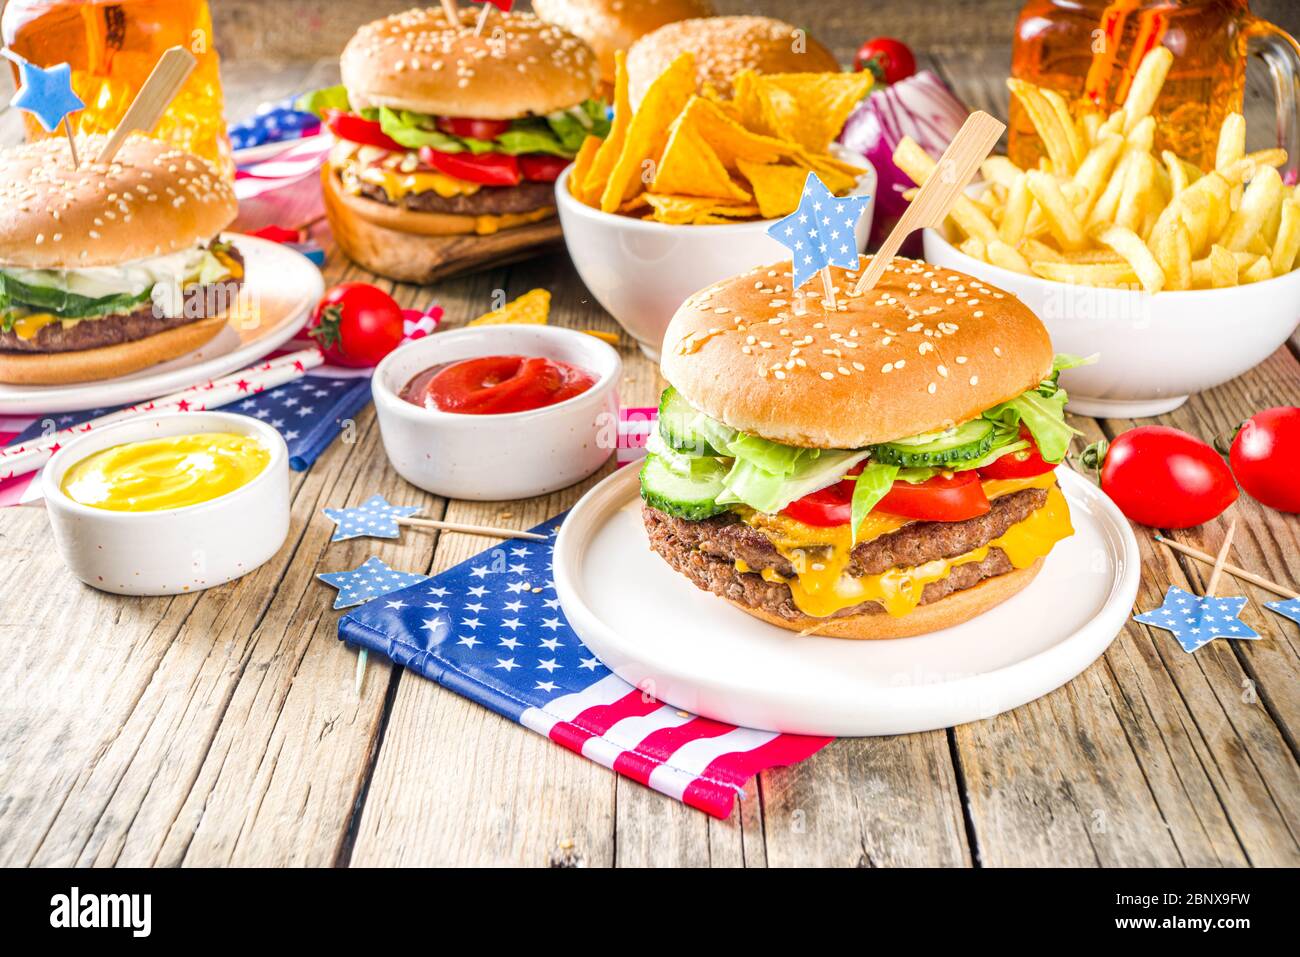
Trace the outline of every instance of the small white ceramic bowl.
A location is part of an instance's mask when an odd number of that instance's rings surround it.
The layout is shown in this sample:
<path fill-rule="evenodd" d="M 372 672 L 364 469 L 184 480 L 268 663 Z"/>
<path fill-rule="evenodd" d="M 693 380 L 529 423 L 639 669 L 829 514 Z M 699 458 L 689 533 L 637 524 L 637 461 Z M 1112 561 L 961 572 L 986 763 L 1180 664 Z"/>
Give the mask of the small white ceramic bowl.
<path fill-rule="evenodd" d="M 290 521 L 288 451 L 282 436 L 272 427 L 250 416 L 219 412 L 188 412 L 144 416 L 91 431 L 60 449 L 44 467 L 42 490 L 57 547 L 74 576 L 96 589 L 125 595 L 167 595 L 207 589 L 241 577 L 270 559 L 285 541 Z M 193 506 L 148 512 L 123 512 L 90 507 L 73 501 L 60 489 L 67 469 L 96 452 L 125 443 L 170 436 L 229 431 L 256 437 L 270 450 L 270 462 L 252 481 L 223 496 Z"/>
<path fill-rule="evenodd" d="M 1124 418 L 1161 415 L 1181 406 L 1192 393 L 1210 389 L 1248 371 L 1285 343 L 1300 322 L 1300 270 L 1262 282 L 1221 289 L 1145 292 L 1065 284 L 1006 270 L 962 254 L 940 230 L 925 229 L 924 238 L 925 259 L 937 266 L 973 275 L 1019 297 L 1046 325 L 1056 352 L 1085 356 L 1099 353 L 1099 362 L 1062 373 L 1061 382 L 1069 395 L 1068 410 L 1082 415 Z"/>
<path fill-rule="evenodd" d="M 372 380 L 374 401 L 386 454 L 399 475 L 419 488 L 449 498 L 496 501 L 534 497 L 571 485 L 596 472 L 616 448 L 619 385 L 623 367 L 617 351 L 596 337 L 569 329 L 537 325 L 491 325 L 438 333 L 404 344 L 381 361 Z M 530 411 L 491 415 L 450 413 L 414 405 L 400 397 L 400 391 L 415 375 L 433 366 L 492 355 L 538 356 L 566 362 L 591 373 L 597 380 L 592 388 L 563 402 Z"/>
<path fill-rule="evenodd" d="M 765 232 L 775 220 L 744 222 L 731 225 L 675 225 L 643 220 L 633 216 L 605 213 L 577 201 L 568 190 L 569 166 L 556 182 L 557 205 L 566 245 L 578 273 L 597 301 L 635 338 L 645 354 L 657 363 L 666 326 L 680 305 L 697 290 L 747 270 L 789 258 L 788 250 Z M 877 174 L 866 160 L 854 154 L 850 161 L 868 167 L 851 194 L 871 196 L 855 229 L 858 251 L 865 249 L 874 209 Z"/>

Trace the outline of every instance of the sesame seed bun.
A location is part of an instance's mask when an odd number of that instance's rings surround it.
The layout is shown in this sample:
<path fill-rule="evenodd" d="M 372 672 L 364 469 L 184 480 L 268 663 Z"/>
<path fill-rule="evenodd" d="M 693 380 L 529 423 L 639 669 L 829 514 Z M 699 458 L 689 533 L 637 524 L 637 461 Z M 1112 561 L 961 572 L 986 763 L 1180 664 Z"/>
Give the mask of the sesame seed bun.
<path fill-rule="evenodd" d="M 541 19 L 560 26 L 584 40 L 597 53 L 602 81 L 611 85 L 615 78 L 614 52 L 627 49 L 642 36 L 668 23 L 687 19 L 713 16 L 714 10 L 711 0 L 533 0 L 533 9 Z"/>
<path fill-rule="evenodd" d="M 698 90 L 709 84 L 723 97 L 730 98 L 733 93 L 732 78 L 742 69 L 751 69 L 758 73 L 839 72 L 839 64 L 827 49 L 804 31 L 784 21 L 760 16 L 731 16 L 684 20 L 668 24 L 638 39 L 631 47 L 627 60 L 630 97 L 637 104 L 651 83 L 684 51 L 695 54 Z"/>
<path fill-rule="evenodd" d="M 362 26 L 344 49 L 340 62 L 342 79 L 354 109 L 384 106 L 432 115 L 509 120 L 570 108 L 596 94 L 599 78 L 596 55 L 584 42 L 566 30 L 525 13 L 503 13 L 494 9 L 480 37 L 473 35 L 479 9 L 461 8 L 459 23 L 452 25 L 441 8 L 406 11 Z"/>
<path fill-rule="evenodd" d="M 858 273 L 830 267 L 839 307 L 833 311 L 822 305 L 820 276 L 808 283 L 805 314 L 796 314 L 789 261 L 757 268 L 693 294 L 678 310 L 666 330 L 662 351 L 662 374 L 696 408 L 731 427 L 781 443 L 818 448 L 857 448 L 942 429 L 969 420 L 1031 388 L 1050 373 L 1054 354 L 1047 331 L 1035 315 L 1013 295 L 968 275 L 900 257 L 887 267 L 876 287 L 857 298 L 849 295 Z"/>
<path fill-rule="evenodd" d="M 235 218 L 238 204 L 230 186 L 206 161 L 160 141 L 135 135 L 127 139 L 109 165 L 92 162 L 104 144 L 103 136 L 78 137 L 79 168 L 74 169 L 66 139 L 60 136 L 0 151 L 0 266 L 63 270 L 116 265 L 188 249 L 215 236 Z"/>

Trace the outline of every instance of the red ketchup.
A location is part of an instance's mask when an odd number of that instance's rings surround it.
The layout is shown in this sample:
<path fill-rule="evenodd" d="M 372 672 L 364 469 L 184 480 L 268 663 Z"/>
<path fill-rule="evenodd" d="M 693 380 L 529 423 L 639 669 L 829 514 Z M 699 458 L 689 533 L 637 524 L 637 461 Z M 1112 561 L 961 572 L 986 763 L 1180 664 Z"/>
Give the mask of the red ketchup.
<path fill-rule="evenodd" d="M 595 378 L 588 372 L 567 363 L 546 358 L 513 355 L 483 357 L 432 367 L 419 373 L 408 382 L 400 394 L 404 400 L 426 408 L 455 413 L 481 415 L 521 412 L 553 405 L 585 392 L 595 384 Z"/>

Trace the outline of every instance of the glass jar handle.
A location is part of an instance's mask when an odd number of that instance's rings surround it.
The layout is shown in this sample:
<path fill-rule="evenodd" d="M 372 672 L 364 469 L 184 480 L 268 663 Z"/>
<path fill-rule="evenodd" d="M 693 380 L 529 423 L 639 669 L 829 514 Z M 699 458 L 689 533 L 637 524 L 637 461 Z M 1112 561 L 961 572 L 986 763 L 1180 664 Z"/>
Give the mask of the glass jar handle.
<path fill-rule="evenodd" d="M 1257 49 L 1250 52 L 1258 52 L 1267 65 L 1272 78 L 1277 110 L 1277 144 L 1288 152 L 1287 164 L 1280 170 L 1286 183 L 1294 185 L 1300 172 L 1300 116 L 1297 112 L 1297 87 L 1300 83 L 1300 44 L 1284 30 L 1265 20 L 1251 17 L 1244 28 L 1247 40 L 1257 42 Z"/>

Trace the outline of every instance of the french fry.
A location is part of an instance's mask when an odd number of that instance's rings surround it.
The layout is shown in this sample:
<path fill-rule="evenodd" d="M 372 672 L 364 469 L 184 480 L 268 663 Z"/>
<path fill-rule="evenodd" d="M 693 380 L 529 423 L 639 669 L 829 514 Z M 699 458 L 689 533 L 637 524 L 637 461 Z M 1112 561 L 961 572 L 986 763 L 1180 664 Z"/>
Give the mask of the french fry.
<path fill-rule="evenodd" d="M 1161 156 L 1168 175 L 1171 194 L 1175 197 L 1186 189 L 1191 183 L 1186 167 L 1180 159 L 1170 150 L 1163 150 Z"/>
<path fill-rule="evenodd" d="M 1278 230 L 1270 261 L 1273 275 L 1281 275 L 1293 269 L 1297 255 L 1300 250 L 1300 201 L 1289 199 L 1282 203 Z"/>
<path fill-rule="evenodd" d="M 990 156 L 980 164 L 981 176 L 987 181 L 998 184 L 1010 190 L 1016 179 L 1023 172 L 1011 160 L 1003 156 Z"/>
<path fill-rule="evenodd" d="M 1139 65 L 1125 99 L 1123 107 L 1123 132 L 1127 134 L 1149 115 L 1173 61 L 1173 55 L 1166 47 L 1156 47 L 1146 54 Z"/>
<path fill-rule="evenodd" d="M 1092 286 L 1108 286 L 1133 287 L 1139 284 L 1138 278 L 1130 266 L 1126 263 L 1082 264 L 1053 262 L 1049 261 L 1033 261 L 1030 265 L 1034 274 L 1046 279 L 1067 283 Z"/>
<path fill-rule="evenodd" d="M 1218 245 L 1213 245 L 1207 258 L 1192 261 L 1192 273 L 1193 287 L 1207 288 L 1221 288 L 1236 285 L 1238 281 L 1238 262 L 1231 252 Z"/>
<path fill-rule="evenodd" d="M 1099 111 L 1090 110 L 1083 113 L 1079 118 L 1079 124 L 1087 145 L 1092 146 L 1098 142 L 1100 129 L 1104 119 Z"/>
<path fill-rule="evenodd" d="M 960 251 L 973 258 L 981 260 L 985 260 L 985 245 L 983 241 L 973 236 L 971 236 L 962 241 L 958 246 Z"/>
<path fill-rule="evenodd" d="M 1239 113 L 1231 113 L 1223 120 L 1217 145 L 1215 161 L 1215 170 L 1223 171 L 1241 159 L 1245 153 L 1246 125 L 1244 116 Z"/>
<path fill-rule="evenodd" d="M 1117 225 L 1090 230 L 1089 235 L 1096 241 L 1112 249 L 1124 258 L 1132 268 L 1147 293 L 1158 293 L 1164 287 L 1166 280 L 1164 271 L 1140 237 L 1130 229 Z"/>
<path fill-rule="evenodd" d="M 1146 213 L 1145 200 L 1156 190 L 1155 173 L 1155 162 L 1149 153 L 1134 153 L 1132 161 L 1129 165 L 1114 219 L 1116 225 L 1131 230 L 1138 230 L 1144 226 Z"/>
<path fill-rule="evenodd" d="M 1284 188 L 1279 174 L 1272 167 L 1266 166 L 1261 168 L 1244 191 L 1240 206 L 1232 215 L 1219 240 L 1219 244 L 1231 251 L 1244 250 L 1253 236 L 1259 233 L 1277 205 L 1281 202 Z"/>
<path fill-rule="evenodd" d="M 1274 277 L 1269 258 L 1260 256 L 1246 269 L 1239 269 L 1238 276 L 1239 282 L 1243 284 L 1252 283 L 1266 280 Z"/>
<path fill-rule="evenodd" d="M 974 202 L 965 196 L 959 196 L 948 215 L 966 234 L 987 242 L 997 238 L 997 230 L 989 216 Z M 911 137 L 905 136 L 896 147 L 892 157 L 895 164 L 919 186 L 923 185 L 938 165 Z"/>
<path fill-rule="evenodd" d="M 1083 225 L 1064 196 L 1055 178 L 1049 174 L 1039 171 L 1032 171 L 1027 174 L 1028 188 L 1042 209 L 1053 235 L 1063 250 L 1082 249 L 1087 241 Z"/>
<path fill-rule="evenodd" d="M 1041 92 L 1049 107 L 1055 116 L 1064 136 L 1072 157 L 1071 171 L 1077 170 L 1078 166 L 1083 160 L 1086 153 L 1086 145 L 1069 111 L 1068 105 L 1064 97 L 1056 91 L 1044 88 Z"/>
<path fill-rule="evenodd" d="M 1165 290 L 1185 290 L 1190 288 L 1192 283 L 1191 266 L 1191 248 L 1187 227 L 1182 221 L 1176 219 L 1160 230 L 1154 231 L 1149 241 L 1152 252 L 1165 275 Z"/>
<path fill-rule="evenodd" d="M 1089 226 L 1113 221 L 1116 214 L 1127 177 L 1128 170 L 1134 161 L 1136 154 L 1123 150 L 1111 173 L 1110 178 L 1092 205 L 1086 221 Z"/>
<path fill-rule="evenodd" d="M 1014 247 L 1024 236 L 1028 217 L 1034 200 L 1028 188 L 1026 174 L 1019 173 L 1015 181 L 1008 191 L 1008 195 L 998 232 L 1000 241 Z"/>
<path fill-rule="evenodd" d="M 1028 261 L 1017 250 L 1007 243 L 1000 240 L 994 240 L 986 246 L 986 255 L 989 262 L 1000 267 L 1014 271 L 1032 275 Z"/>
<path fill-rule="evenodd" d="M 1036 239 L 1027 237 L 1019 243 L 1018 250 L 1027 260 L 1032 261 L 1062 263 L 1066 262 L 1064 255 L 1058 250 Z"/>
<path fill-rule="evenodd" d="M 1062 127 L 1060 120 L 1040 88 L 1030 83 L 1009 77 L 1006 82 L 1009 90 L 1020 101 L 1043 144 L 1054 171 L 1061 175 L 1071 175 L 1075 165 L 1075 155 L 1065 131 Z"/>
<path fill-rule="evenodd" d="M 1106 134 L 1098 139 L 1078 166 L 1072 182 L 1081 189 L 1085 198 L 1081 206 L 1076 206 L 1076 213 L 1086 219 L 1112 173 L 1124 145 L 1123 137 L 1113 134 Z"/>
<path fill-rule="evenodd" d="M 1123 263 L 1127 262 L 1122 255 L 1109 248 L 1099 248 L 1097 249 L 1089 249 L 1061 253 L 1061 261 L 1080 264 Z"/>

